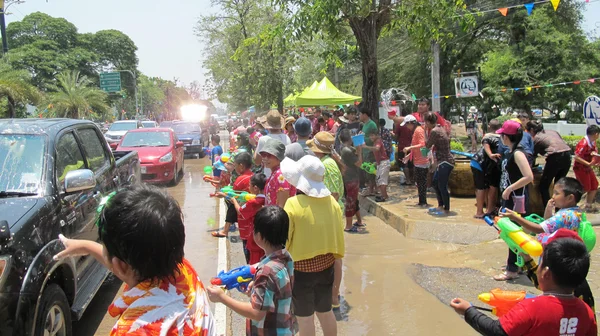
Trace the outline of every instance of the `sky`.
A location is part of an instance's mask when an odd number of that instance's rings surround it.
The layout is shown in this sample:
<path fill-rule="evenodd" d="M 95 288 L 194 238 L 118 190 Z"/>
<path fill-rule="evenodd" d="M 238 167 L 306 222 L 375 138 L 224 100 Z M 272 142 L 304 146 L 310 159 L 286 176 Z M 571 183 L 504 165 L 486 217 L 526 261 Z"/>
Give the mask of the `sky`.
<path fill-rule="evenodd" d="M 106 29 L 117 29 L 128 35 L 138 47 L 139 70 L 149 76 L 170 79 L 177 78 L 186 84 L 196 80 L 203 84 L 205 80 L 205 70 L 202 66 L 203 45 L 194 34 L 194 27 L 200 15 L 215 12 L 210 0 L 105 0 L 99 1 L 79 0 L 27 0 L 25 3 L 11 6 L 8 10 L 7 22 L 18 21 L 31 12 L 41 11 L 55 17 L 62 17 L 73 23 L 82 33 L 93 32 Z M 595 31 L 595 36 L 600 36 L 600 0 L 590 0 L 585 9 L 583 27 L 586 32 Z"/>

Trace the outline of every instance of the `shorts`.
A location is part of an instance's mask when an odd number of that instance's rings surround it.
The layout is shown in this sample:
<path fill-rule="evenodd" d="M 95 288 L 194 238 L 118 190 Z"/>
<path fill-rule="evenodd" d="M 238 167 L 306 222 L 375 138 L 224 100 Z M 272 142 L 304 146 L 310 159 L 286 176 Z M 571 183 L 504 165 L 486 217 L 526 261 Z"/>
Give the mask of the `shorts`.
<path fill-rule="evenodd" d="M 475 189 L 480 190 L 484 190 L 488 188 L 490 186 L 486 184 L 485 173 L 477 168 L 471 167 L 471 171 L 472 171 L 475 188 Z"/>
<path fill-rule="evenodd" d="M 488 166 L 486 170 L 485 176 L 486 184 L 489 187 L 494 187 L 498 189 L 500 185 L 501 173 L 500 169 L 496 166 L 492 167 Z"/>
<path fill-rule="evenodd" d="M 474 134 L 477 138 L 478 134 L 477 129 L 475 128 L 467 128 L 467 135 L 472 135 Z"/>
<path fill-rule="evenodd" d="M 356 181 L 352 181 L 344 183 L 345 188 L 346 192 L 344 204 L 345 208 L 345 217 L 352 217 L 360 210 L 358 198 L 359 190 L 359 180 L 354 180 Z"/>
<path fill-rule="evenodd" d="M 403 160 L 406 156 L 406 154 L 401 150 L 399 150 L 397 155 L 396 158 L 396 163 L 397 167 L 402 168 L 414 169 L 414 165 L 412 161 L 409 161 L 405 164 L 403 161 Z"/>
<path fill-rule="evenodd" d="M 376 182 L 377 186 L 388 185 L 389 175 L 391 166 L 389 160 L 383 160 L 377 165 Z"/>
<path fill-rule="evenodd" d="M 234 206 L 231 202 L 227 201 L 225 201 L 227 208 L 225 219 L 226 222 L 231 223 L 236 223 L 237 221 L 237 217 L 238 215 L 236 210 Z"/>
<path fill-rule="evenodd" d="M 213 169 L 213 176 L 216 177 L 220 177 L 221 173 L 221 170 L 217 169 Z"/>
<path fill-rule="evenodd" d="M 582 185 L 585 192 L 593 191 L 598 189 L 598 181 L 596 176 L 593 170 L 579 169 L 575 170 L 574 171 L 575 175 L 577 179 Z"/>
<path fill-rule="evenodd" d="M 323 313 L 331 311 L 332 307 L 332 294 L 334 278 L 334 264 L 328 268 L 319 272 L 303 272 L 294 270 L 294 280 L 292 294 L 294 315 L 302 317 L 307 317 L 311 316 L 316 312 Z"/>

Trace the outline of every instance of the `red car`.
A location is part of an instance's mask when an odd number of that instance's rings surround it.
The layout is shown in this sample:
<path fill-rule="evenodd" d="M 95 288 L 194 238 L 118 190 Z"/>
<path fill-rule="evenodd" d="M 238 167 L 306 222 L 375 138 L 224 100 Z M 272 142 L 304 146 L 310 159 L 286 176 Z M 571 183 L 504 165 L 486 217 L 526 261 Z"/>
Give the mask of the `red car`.
<path fill-rule="evenodd" d="M 118 146 L 116 151 L 137 151 L 139 156 L 142 179 L 147 182 L 156 183 L 170 182 L 172 185 L 176 185 L 181 175 L 182 177 L 184 166 L 184 146 L 183 142 L 178 141 L 176 135 L 172 129 L 168 128 L 142 128 L 128 131 L 123 137 Z"/>

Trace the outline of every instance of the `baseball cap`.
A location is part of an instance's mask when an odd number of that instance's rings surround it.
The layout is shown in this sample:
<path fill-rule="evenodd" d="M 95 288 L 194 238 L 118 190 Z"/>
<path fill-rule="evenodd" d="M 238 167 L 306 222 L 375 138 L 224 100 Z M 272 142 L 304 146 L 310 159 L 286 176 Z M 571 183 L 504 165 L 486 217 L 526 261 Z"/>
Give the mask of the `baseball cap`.
<path fill-rule="evenodd" d="M 404 126 L 408 123 L 415 122 L 417 122 L 417 119 L 412 115 L 408 115 L 406 116 L 405 116 L 403 121 L 400 125 L 400 126 Z"/>
<path fill-rule="evenodd" d="M 496 131 L 497 134 L 513 135 L 517 134 L 518 129 L 521 127 L 521 123 L 512 120 L 508 120 L 503 123 L 503 124 L 501 128 Z"/>
<path fill-rule="evenodd" d="M 311 121 L 304 117 L 300 117 L 294 124 L 293 126 L 298 136 L 304 137 L 309 136 L 312 132 L 312 126 Z"/>
<path fill-rule="evenodd" d="M 547 236 L 543 238 L 542 242 L 541 242 L 543 246 L 545 246 L 551 243 L 552 241 L 563 238 L 568 238 L 575 239 L 579 241 L 584 242 L 583 241 L 576 232 L 568 229 L 562 228 Z"/>

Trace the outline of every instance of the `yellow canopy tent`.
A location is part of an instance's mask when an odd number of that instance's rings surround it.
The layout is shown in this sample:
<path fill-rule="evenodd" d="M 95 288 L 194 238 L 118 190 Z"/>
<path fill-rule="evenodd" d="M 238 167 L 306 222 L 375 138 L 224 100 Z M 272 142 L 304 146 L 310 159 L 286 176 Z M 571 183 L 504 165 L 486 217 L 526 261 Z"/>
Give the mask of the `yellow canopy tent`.
<path fill-rule="evenodd" d="M 295 99 L 295 106 L 315 106 L 336 105 L 353 103 L 357 101 L 361 101 L 363 97 L 348 94 L 341 91 L 332 84 L 327 77 L 324 77 L 322 81 L 315 87 L 304 91 Z"/>

